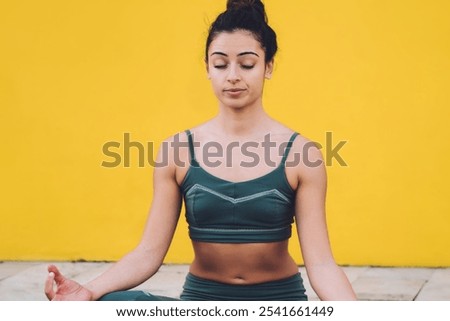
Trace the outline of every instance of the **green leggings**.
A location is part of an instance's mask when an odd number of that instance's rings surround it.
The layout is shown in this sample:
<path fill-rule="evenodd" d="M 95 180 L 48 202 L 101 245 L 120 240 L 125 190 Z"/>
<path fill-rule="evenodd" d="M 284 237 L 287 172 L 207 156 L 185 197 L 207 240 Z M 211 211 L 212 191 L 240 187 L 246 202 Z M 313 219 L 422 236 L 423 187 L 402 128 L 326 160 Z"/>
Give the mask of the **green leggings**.
<path fill-rule="evenodd" d="M 303 279 L 299 273 L 285 279 L 249 285 L 236 285 L 223 283 L 200 278 L 189 273 L 186 278 L 180 298 L 172 298 L 164 296 L 153 295 L 145 291 L 119 291 L 110 293 L 105 295 L 98 300 L 103 301 L 171 301 L 175 300 L 198 301 L 295 301 L 307 301 L 307 297 L 303 283 Z"/>

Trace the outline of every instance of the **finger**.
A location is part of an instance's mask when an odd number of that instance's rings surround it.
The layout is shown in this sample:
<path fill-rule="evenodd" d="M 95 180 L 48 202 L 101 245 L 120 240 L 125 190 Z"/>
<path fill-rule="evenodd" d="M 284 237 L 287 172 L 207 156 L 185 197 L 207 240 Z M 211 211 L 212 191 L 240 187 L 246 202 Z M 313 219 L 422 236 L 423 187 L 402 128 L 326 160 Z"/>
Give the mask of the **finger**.
<path fill-rule="evenodd" d="M 55 294 L 53 287 L 54 283 L 54 276 L 55 276 L 53 272 L 50 272 L 47 277 L 45 284 L 45 294 L 48 299 L 51 300 L 54 298 Z"/>
<path fill-rule="evenodd" d="M 65 277 L 64 277 L 56 266 L 52 264 L 48 266 L 48 270 L 50 273 L 54 273 L 54 279 L 57 284 L 58 284 L 65 280 Z"/>

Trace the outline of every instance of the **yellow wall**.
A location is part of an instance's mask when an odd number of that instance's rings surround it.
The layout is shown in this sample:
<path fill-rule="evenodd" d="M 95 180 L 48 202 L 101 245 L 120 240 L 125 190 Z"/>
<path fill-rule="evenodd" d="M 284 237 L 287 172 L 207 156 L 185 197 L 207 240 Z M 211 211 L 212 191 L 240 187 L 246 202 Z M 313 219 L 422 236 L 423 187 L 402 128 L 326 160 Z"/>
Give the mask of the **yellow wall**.
<path fill-rule="evenodd" d="M 102 145 L 109 141 L 123 142 L 127 132 L 133 141 L 158 144 L 169 135 L 202 122 L 216 113 L 216 103 L 205 74 L 202 61 L 207 25 L 225 5 L 225 0 L 167 1 L 45 1 L 1 1 L 0 8 L 0 92 L 1 145 L 0 260 L 115 260 L 135 245 L 140 237 L 152 196 L 152 167 L 138 167 L 136 149 L 130 167 L 106 168 L 100 164 L 111 159 L 102 154 Z M 333 132 L 333 145 L 347 140 L 340 153 L 349 166 L 344 167 L 335 162 L 328 168 L 329 184 L 327 210 L 333 249 L 338 263 L 360 265 L 450 266 L 450 208 L 449 204 L 450 160 L 449 92 L 450 84 L 450 2 L 446 0 L 424 1 L 362 1 L 352 0 L 330 1 L 265 0 L 270 20 L 278 34 L 280 47 L 274 77 L 266 87 L 265 106 L 270 114 L 315 141 L 325 144 L 326 132 Z M 183 216 L 166 262 L 189 262 L 192 256 Z M 294 237 L 291 246 L 293 255 L 301 263 L 297 242 Z"/>

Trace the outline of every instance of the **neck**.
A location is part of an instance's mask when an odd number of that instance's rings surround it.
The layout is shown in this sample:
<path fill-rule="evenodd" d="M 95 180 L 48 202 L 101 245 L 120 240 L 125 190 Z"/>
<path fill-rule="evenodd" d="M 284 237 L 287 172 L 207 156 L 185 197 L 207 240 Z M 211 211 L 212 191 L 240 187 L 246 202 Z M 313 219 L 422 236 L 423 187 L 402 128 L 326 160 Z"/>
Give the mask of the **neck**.
<path fill-rule="evenodd" d="M 264 110 L 261 103 L 243 108 L 234 108 L 226 107 L 221 105 L 216 120 L 216 124 L 223 132 L 227 137 L 249 137 L 259 133 L 266 127 L 269 117 Z"/>

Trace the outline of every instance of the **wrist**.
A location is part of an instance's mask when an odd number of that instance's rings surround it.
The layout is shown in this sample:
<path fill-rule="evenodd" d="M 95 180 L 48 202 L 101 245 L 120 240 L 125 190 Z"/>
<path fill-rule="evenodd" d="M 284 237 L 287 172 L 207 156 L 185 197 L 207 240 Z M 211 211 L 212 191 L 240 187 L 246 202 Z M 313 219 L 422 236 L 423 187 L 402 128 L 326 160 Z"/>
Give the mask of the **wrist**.
<path fill-rule="evenodd" d="M 95 301 L 99 299 L 103 294 L 97 292 L 93 286 L 89 283 L 82 285 L 84 289 L 88 292 L 90 296 L 89 299 L 91 301 Z"/>

